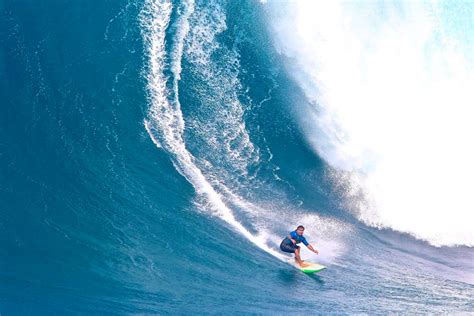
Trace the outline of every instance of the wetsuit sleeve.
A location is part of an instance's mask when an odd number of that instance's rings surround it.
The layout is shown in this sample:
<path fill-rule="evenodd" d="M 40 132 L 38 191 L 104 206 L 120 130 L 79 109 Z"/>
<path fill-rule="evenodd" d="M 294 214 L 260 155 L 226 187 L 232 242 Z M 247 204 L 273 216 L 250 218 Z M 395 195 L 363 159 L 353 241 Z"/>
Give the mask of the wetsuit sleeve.
<path fill-rule="evenodd" d="M 308 243 L 305 237 L 301 236 L 301 239 L 304 245 L 307 246 L 308 246 Z"/>
<path fill-rule="evenodd" d="M 294 231 L 290 232 L 290 234 L 291 238 L 296 240 L 297 242 L 298 240 L 298 236 L 296 232 L 297 231 Z"/>

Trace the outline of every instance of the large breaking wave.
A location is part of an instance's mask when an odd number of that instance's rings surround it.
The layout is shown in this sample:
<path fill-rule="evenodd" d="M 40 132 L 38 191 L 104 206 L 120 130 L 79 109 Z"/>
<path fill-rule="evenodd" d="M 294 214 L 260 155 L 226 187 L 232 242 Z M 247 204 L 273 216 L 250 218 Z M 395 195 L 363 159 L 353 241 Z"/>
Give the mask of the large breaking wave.
<path fill-rule="evenodd" d="M 364 3 L 300 1 L 288 3 L 272 2 L 266 4 L 270 29 L 273 34 L 275 44 L 292 74 L 308 98 L 308 104 L 299 106 L 298 118 L 307 140 L 318 154 L 337 169 L 346 171 L 344 179 L 334 181 L 350 181 L 351 186 L 347 191 L 348 205 L 364 223 L 378 227 L 387 227 L 414 235 L 435 245 L 474 245 L 474 233 L 472 228 L 474 203 L 470 193 L 474 176 L 474 152 L 471 145 L 474 127 L 472 123 L 474 98 L 473 90 L 474 80 L 473 7 L 466 3 L 437 2 L 395 3 Z"/>

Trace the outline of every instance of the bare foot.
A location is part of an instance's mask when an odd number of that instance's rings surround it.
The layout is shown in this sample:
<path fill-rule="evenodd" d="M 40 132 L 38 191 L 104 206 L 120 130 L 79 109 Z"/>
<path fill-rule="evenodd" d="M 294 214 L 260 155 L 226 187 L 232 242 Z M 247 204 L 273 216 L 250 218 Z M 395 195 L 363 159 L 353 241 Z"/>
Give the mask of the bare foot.
<path fill-rule="evenodd" d="M 301 265 L 299 266 L 303 268 L 306 267 L 311 266 L 311 265 L 307 263 L 302 262 L 298 265 Z"/>

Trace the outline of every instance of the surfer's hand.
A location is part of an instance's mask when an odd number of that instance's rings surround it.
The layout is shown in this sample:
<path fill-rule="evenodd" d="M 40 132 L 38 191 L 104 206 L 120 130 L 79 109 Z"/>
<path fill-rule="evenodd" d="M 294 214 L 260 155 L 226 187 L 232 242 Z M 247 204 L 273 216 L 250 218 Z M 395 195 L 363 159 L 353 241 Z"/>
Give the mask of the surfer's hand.
<path fill-rule="evenodd" d="M 316 250 L 314 250 L 314 253 L 318 254 L 320 253 Z"/>

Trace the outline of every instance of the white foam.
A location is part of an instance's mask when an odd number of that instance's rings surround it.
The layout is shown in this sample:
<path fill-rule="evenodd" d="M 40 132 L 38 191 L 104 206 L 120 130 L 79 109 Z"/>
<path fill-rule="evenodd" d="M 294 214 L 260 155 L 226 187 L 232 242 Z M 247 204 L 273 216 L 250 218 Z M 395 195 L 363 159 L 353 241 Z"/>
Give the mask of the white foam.
<path fill-rule="evenodd" d="M 177 86 L 181 69 L 180 62 L 183 49 L 183 42 L 186 36 L 188 26 L 186 21 L 182 21 L 178 33 L 176 46 L 171 55 L 172 72 L 174 77 L 173 88 L 175 95 L 173 102 L 169 102 L 169 93 L 166 87 L 167 79 L 164 75 L 166 54 L 165 47 L 165 37 L 172 10 L 172 3 L 164 0 L 160 1 L 147 0 L 142 13 L 143 36 L 149 60 L 148 68 L 148 84 L 149 98 L 151 103 L 148 118 L 144 123 L 145 127 L 155 144 L 164 149 L 172 156 L 174 164 L 179 171 L 194 187 L 198 195 L 204 197 L 208 203 L 213 214 L 219 217 L 230 225 L 245 237 L 260 248 L 278 258 L 283 258 L 280 254 L 266 244 L 264 236 L 254 236 L 239 222 L 235 218 L 232 211 L 223 201 L 222 197 L 212 186 L 195 163 L 195 158 L 187 149 L 183 138 L 184 122 L 180 109 Z M 183 14 L 183 19 L 187 20 L 192 11 Z M 192 4 L 188 3 L 188 10 L 192 10 Z"/>
<path fill-rule="evenodd" d="M 195 78 L 195 83 L 192 88 L 195 95 L 201 102 L 201 108 L 195 107 L 188 120 L 188 127 L 194 138 L 202 142 L 206 149 L 200 152 L 198 164 L 201 169 L 205 169 L 206 175 L 212 176 L 234 187 L 240 185 L 235 176 L 239 174 L 244 178 L 249 178 L 248 169 L 250 165 L 255 165 L 259 162 L 260 156 L 259 149 L 252 144 L 243 116 L 248 106 L 240 101 L 238 94 L 242 89 L 238 76 L 240 67 L 238 51 L 222 46 L 217 39 L 218 35 L 227 29 L 225 11 L 217 1 L 208 1 L 204 10 L 199 10 L 192 17 L 192 26 L 185 47 L 185 57 L 190 63 L 190 70 Z"/>
<path fill-rule="evenodd" d="M 474 26 L 471 18 L 474 7 L 465 4 L 447 13 L 447 7 L 433 3 L 350 3 L 310 1 L 271 4 L 271 22 L 277 49 L 291 60 L 292 72 L 313 105 L 301 111 L 300 122 L 309 142 L 318 153 L 334 167 L 352 172 L 352 188 L 363 188 L 367 201 L 356 201 L 360 219 L 373 226 L 388 227 L 414 235 L 435 245 L 474 245 L 474 200 L 471 196 L 472 180 L 474 176 L 474 152 L 472 148 L 474 89 L 473 45 Z"/>

